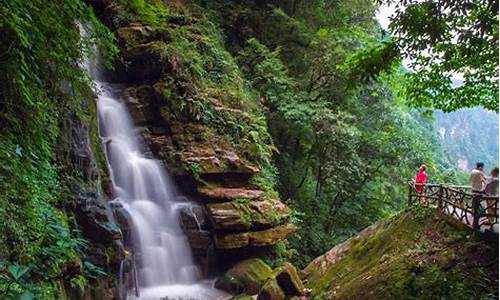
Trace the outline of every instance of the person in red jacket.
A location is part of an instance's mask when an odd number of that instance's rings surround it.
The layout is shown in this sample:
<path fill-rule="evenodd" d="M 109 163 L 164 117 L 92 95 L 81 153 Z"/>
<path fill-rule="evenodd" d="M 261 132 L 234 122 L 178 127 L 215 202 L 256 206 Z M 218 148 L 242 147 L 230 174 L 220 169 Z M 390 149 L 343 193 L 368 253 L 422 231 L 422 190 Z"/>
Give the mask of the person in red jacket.
<path fill-rule="evenodd" d="M 425 188 L 425 184 L 427 181 L 426 167 L 424 163 L 419 167 L 415 180 L 415 189 L 417 193 L 421 194 L 424 192 Z M 423 206 L 428 204 L 426 199 L 421 197 L 420 202 Z"/>

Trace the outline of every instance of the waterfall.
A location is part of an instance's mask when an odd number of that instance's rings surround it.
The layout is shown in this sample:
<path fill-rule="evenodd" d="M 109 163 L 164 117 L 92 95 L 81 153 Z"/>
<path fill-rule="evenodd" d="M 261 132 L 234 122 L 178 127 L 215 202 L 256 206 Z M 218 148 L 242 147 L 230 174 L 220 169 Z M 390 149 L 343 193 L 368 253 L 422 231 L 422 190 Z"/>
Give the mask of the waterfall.
<path fill-rule="evenodd" d="M 207 300 L 225 298 L 226 294 L 212 287 L 212 282 L 202 279 L 200 270 L 194 263 L 189 245 L 179 223 L 179 210 L 184 204 L 178 200 L 174 186 L 166 171 L 166 167 L 161 162 L 147 157 L 144 152 L 143 142 L 138 130 L 134 125 L 122 97 L 124 86 L 108 83 L 101 76 L 99 70 L 102 65 L 96 60 L 86 60 L 84 66 L 93 80 L 98 98 L 97 102 L 99 129 L 106 156 L 113 189 L 113 201 L 121 204 L 131 217 L 132 239 L 135 263 L 137 270 L 138 295 L 130 290 L 126 299 L 154 300 L 171 299 L 192 299 Z M 80 26 L 83 36 L 87 35 L 84 26 Z"/>

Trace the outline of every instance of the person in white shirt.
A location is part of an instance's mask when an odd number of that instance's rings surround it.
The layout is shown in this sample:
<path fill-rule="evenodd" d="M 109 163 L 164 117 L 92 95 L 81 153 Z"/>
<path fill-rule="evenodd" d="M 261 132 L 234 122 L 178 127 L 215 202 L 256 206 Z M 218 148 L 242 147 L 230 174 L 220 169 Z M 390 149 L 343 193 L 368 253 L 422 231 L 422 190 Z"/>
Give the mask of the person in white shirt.
<path fill-rule="evenodd" d="M 499 167 L 494 167 L 491 172 L 491 177 L 488 178 L 484 189 L 484 193 L 486 196 L 490 196 L 499 197 L 499 177 L 498 179 L 499 171 Z M 496 222 L 494 215 L 498 215 L 498 207 L 496 204 L 498 201 L 488 199 L 486 202 L 489 223 L 492 224 Z"/>
<path fill-rule="evenodd" d="M 498 196 L 499 194 L 499 180 L 498 176 L 499 172 L 499 169 L 500 168 L 496 167 L 492 169 L 491 173 L 491 177 L 488 178 L 484 189 L 484 193 L 489 196 Z"/>
<path fill-rule="evenodd" d="M 486 178 L 483 171 L 484 167 L 484 163 L 480 162 L 478 162 L 475 169 L 470 173 L 470 179 L 473 193 L 483 193 L 484 187 L 485 182 L 486 184 Z"/>

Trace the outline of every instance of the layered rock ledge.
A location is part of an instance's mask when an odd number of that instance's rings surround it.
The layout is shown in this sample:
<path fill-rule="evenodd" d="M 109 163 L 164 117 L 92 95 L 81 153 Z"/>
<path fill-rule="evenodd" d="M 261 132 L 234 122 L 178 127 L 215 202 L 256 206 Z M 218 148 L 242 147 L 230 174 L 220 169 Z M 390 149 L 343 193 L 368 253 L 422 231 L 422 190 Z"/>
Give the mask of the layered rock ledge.
<path fill-rule="evenodd" d="M 261 144 L 257 145 L 258 133 L 247 129 L 246 137 L 240 132 L 242 125 L 235 124 L 235 120 L 253 126 L 253 121 L 257 119 L 255 108 L 249 109 L 242 103 L 249 100 L 239 98 L 245 87 L 236 81 L 232 91 L 208 84 L 206 79 L 191 72 L 196 67 L 212 68 L 195 61 L 185 61 L 176 43 L 183 37 L 198 51 L 210 46 L 224 48 L 220 45 L 209 44 L 203 39 L 211 33 L 192 29 L 198 26 L 204 28 L 202 16 L 193 16 L 177 11 L 160 26 L 147 25 L 136 20 L 132 21 L 120 18 L 121 5 L 112 0 L 99 0 L 96 5 L 99 15 L 113 30 L 117 37 L 120 50 L 115 81 L 127 86 L 122 97 L 130 112 L 134 122 L 140 128 L 147 149 L 151 156 L 165 162 L 169 173 L 174 177 L 182 192 L 200 204 L 206 211 L 182 214 L 183 227 L 199 261 L 206 257 L 208 249 L 215 249 L 220 252 L 230 250 L 272 246 L 288 238 L 297 228 L 288 222 L 292 211 L 275 196 L 271 196 L 251 180 L 261 171 L 263 163 L 257 159 L 255 153 Z M 231 133 L 233 129 L 242 136 L 234 138 Z M 182 37 L 176 36 L 181 31 Z M 203 219 L 203 225 L 198 224 Z"/>

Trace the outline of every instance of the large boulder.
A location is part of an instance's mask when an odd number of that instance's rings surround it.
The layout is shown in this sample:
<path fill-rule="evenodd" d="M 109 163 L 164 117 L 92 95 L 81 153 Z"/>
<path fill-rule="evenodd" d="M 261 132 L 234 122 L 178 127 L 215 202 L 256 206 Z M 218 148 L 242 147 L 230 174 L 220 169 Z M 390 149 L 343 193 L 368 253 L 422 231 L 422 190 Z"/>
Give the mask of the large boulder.
<path fill-rule="evenodd" d="M 285 294 L 278 284 L 278 283 L 275 278 L 270 278 L 265 284 L 262 288 L 257 297 L 257 300 L 284 300 L 285 298 Z"/>
<path fill-rule="evenodd" d="M 238 295 L 234 296 L 227 300 L 255 300 L 254 297 L 253 297 L 249 295 L 243 294 Z"/>
<path fill-rule="evenodd" d="M 335 247 L 309 264 L 303 272 L 306 287 L 312 290 L 313 297 L 323 296 L 327 299 L 364 299 L 369 300 L 392 299 L 486 299 L 498 293 L 498 241 L 492 243 L 484 239 L 479 235 L 471 235 L 470 228 L 451 217 L 429 207 L 413 207 L 393 217 L 379 221 L 352 238 Z"/>
<path fill-rule="evenodd" d="M 253 295 L 258 293 L 267 280 L 273 277 L 273 270 L 261 260 L 256 258 L 252 258 L 239 262 L 231 268 L 221 277 L 216 280 L 215 285 L 216 288 L 226 291 L 232 294 L 239 294 L 243 293 L 249 295 Z"/>
<path fill-rule="evenodd" d="M 288 296 L 301 296 L 305 289 L 299 277 L 296 269 L 291 263 L 285 262 L 276 272 L 276 279 L 279 285 L 284 292 Z"/>

